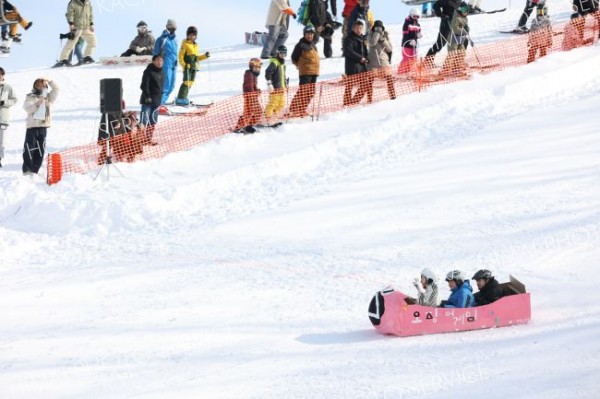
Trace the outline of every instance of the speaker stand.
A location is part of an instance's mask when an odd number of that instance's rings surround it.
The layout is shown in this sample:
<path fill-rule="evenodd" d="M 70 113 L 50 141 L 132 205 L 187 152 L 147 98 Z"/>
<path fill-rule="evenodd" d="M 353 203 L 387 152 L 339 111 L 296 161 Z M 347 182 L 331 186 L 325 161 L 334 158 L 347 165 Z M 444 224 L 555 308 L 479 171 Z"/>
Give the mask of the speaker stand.
<path fill-rule="evenodd" d="M 107 138 L 105 143 L 106 149 L 106 160 L 102 165 L 95 178 L 94 177 L 94 182 L 98 178 L 104 169 L 106 168 L 107 176 L 107 181 L 111 180 L 110 179 L 110 171 L 111 165 L 123 178 L 125 177 L 119 169 L 112 161 L 112 148 L 110 144 L 111 136 L 108 121 L 108 113 L 105 113 L 105 124 L 107 131 Z"/>

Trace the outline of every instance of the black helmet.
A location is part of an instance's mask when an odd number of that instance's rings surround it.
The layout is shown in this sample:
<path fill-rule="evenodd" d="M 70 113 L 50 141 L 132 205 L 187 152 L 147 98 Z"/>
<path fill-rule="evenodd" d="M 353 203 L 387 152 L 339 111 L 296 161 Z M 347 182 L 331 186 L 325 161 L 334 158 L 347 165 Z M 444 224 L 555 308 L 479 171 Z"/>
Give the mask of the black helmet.
<path fill-rule="evenodd" d="M 494 277 L 491 271 L 486 269 L 481 269 L 474 274 L 472 278 L 474 280 L 479 280 L 481 279 L 488 280 Z"/>
<path fill-rule="evenodd" d="M 191 26 L 189 27 L 188 27 L 186 32 L 186 36 L 193 34 L 197 36 L 198 32 L 196 27 L 195 26 Z"/>
<path fill-rule="evenodd" d="M 279 46 L 278 46 L 276 51 L 278 54 L 287 55 L 287 47 L 285 45 L 281 45 Z"/>
<path fill-rule="evenodd" d="M 316 33 L 315 27 L 311 24 L 304 26 L 303 32 L 304 34 L 309 33 Z"/>

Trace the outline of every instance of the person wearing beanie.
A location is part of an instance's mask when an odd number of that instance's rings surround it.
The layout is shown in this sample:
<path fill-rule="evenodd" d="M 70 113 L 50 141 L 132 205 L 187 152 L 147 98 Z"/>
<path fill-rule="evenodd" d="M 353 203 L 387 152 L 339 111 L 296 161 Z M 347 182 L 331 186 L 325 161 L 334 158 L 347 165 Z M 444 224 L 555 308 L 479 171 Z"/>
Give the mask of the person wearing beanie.
<path fill-rule="evenodd" d="M 304 27 L 304 35 L 296 45 L 290 58 L 299 71 L 299 87 L 289 107 L 289 117 L 304 117 L 308 115 L 307 108 L 310 103 L 313 99 L 315 92 L 317 79 L 320 73 L 320 57 L 316 45 L 316 33 L 315 28 L 311 25 Z"/>
<path fill-rule="evenodd" d="M 155 43 L 155 39 L 151 31 L 148 30 L 148 26 L 144 21 L 140 21 L 137 25 L 137 30 L 138 34 L 132 41 L 128 49 L 120 57 L 129 57 L 133 55 L 139 55 L 137 56 L 148 55 L 152 55 Z"/>
<path fill-rule="evenodd" d="M 0 67 L 0 169 L 2 166 L 1 161 L 4 156 L 4 147 L 3 145 L 4 135 L 9 126 L 10 120 L 10 113 L 9 109 L 17 103 L 17 98 L 14 93 L 12 87 L 5 82 L 5 73 L 4 69 Z"/>
<path fill-rule="evenodd" d="M 417 7 L 413 7 L 404 22 L 403 28 L 402 47 L 402 60 L 398 69 L 398 73 L 406 73 L 410 72 L 416 63 L 417 57 L 418 40 L 422 37 L 421 28 L 419 23 L 420 11 Z"/>
<path fill-rule="evenodd" d="M 87 64 L 95 62 L 92 56 L 96 47 L 96 36 L 95 31 L 93 10 L 91 0 L 71 0 L 68 4 L 66 16 L 69 27 L 69 31 L 73 33 L 72 38 L 67 41 L 60 55 L 59 61 L 54 67 L 59 67 L 70 66 L 68 58 L 81 37 L 86 43 L 86 47 L 82 63 Z"/>
<path fill-rule="evenodd" d="M 204 54 L 200 54 L 198 45 L 196 42 L 198 32 L 196 27 L 191 26 L 187 29 L 186 34 L 187 38 L 182 43 L 179 52 L 179 62 L 183 69 L 183 81 L 180 87 L 175 103 L 177 105 L 184 106 L 188 106 L 190 103 L 188 98 L 189 90 L 194 84 L 196 73 L 199 69 L 199 62 L 203 61 L 209 58 L 210 54 L 207 50 Z"/>
<path fill-rule="evenodd" d="M 155 42 L 153 53 L 153 56 L 160 55 L 163 57 L 163 70 L 164 78 L 162 92 L 161 105 L 166 104 L 175 87 L 177 62 L 178 62 L 178 46 L 176 38 L 176 32 L 177 26 L 175 21 L 171 19 L 168 19 L 165 29 Z"/>

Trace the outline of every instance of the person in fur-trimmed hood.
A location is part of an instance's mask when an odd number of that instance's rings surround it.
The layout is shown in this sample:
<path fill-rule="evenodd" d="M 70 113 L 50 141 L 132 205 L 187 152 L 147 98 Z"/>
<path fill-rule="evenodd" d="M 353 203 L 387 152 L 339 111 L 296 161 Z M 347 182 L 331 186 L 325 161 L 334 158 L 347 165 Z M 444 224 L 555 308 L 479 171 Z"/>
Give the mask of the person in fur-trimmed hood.
<path fill-rule="evenodd" d="M 293 64 L 299 69 L 299 88 L 291 103 L 289 110 L 289 116 L 294 117 L 303 117 L 307 115 L 306 109 L 312 100 L 315 94 L 315 85 L 320 72 L 320 57 L 316 45 L 316 33 L 315 28 L 311 25 L 304 27 L 304 35 L 296 45 L 292 53 L 291 57 Z"/>
<path fill-rule="evenodd" d="M 387 31 L 386 31 L 382 21 L 377 20 L 368 35 L 369 53 L 369 63 L 374 79 L 380 78 L 386 80 L 388 92 L 391 100 L 396 98 L 394 83 L 390 66 L 390 56 L 392 53 L 393 47 Z"/>

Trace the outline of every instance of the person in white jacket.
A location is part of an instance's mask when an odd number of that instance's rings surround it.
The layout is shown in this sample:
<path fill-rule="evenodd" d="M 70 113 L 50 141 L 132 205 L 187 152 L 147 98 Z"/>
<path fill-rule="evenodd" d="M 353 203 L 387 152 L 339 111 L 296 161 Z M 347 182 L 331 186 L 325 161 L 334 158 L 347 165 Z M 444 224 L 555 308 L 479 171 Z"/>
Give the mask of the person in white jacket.
<path fill-rule="evenodd" d="M 34 81 L 32 92 L 27 94 L 23 107 L 27 113 L 26 126 L 27 127 L 23 153 L 23 165 L 22 170 L 24 175 L 37 174 L 42 165 L 45 151 L 47 129 L 51 126 L 51 113 L 52 107 L 56 100 L 59 92 L 58 84 L 46 78 L 39 78 Z"/>
<path fill-rule="evenodd" d="M 4 135 L 9 126 L 10 120 L 10 113 L 9 108 L 17 103 L 17 99 L 11 86 L 5 83 L 5 73 L 4 69 L 0 67 L 0 169 L 2 166 L 2 158 L 4 158 Z"/>
<path fill-rule="evenodd" d="M 289 0 L 271 0 L 271 2 L 267 18 L 266 25 L 268 32 L 267 38 L 265 40 L 261 55 L 262 60 L 277 56 L 274 51 L 281 46 L 285 44 L 289 35 L 288 33 L 289 23 L 289 16 L 292 16 L 295 20 L 297 17 L 296 13 L 291 9 Z"/>
<path fill-rule="evenodd" d="M 439 306 L 440 302 L 438 295 L 438 288 L 436 283 L 437 277 L 430 269 L 426 268 L 421 271 L 421 278 L 415 278 L 414 283 L 413 283 L 418 292 L 418 297 L 416 302 L 420 305 L 427 306 L 432 306 L 434 307 Z"/>

